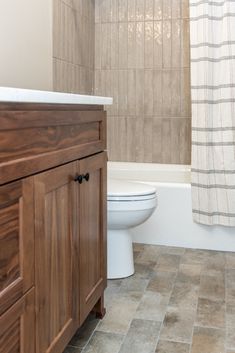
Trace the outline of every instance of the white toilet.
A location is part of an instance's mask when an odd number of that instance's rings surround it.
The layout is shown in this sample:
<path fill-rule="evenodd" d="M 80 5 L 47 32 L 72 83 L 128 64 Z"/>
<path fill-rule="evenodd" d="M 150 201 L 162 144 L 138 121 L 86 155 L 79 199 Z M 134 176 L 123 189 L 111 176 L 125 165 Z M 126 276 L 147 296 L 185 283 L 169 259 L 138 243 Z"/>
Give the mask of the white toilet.
<path fill-rule="evenodd" d="M 108 179 L 108 260 L 108 279 L 114 279 L 128 277 L 134 273 L 133 251 L 131 234 L 128 229 L 144 223 L 153 213 L 157 206 L 157 197 L 155 187 L 146 184 L 115 179 Z"/>

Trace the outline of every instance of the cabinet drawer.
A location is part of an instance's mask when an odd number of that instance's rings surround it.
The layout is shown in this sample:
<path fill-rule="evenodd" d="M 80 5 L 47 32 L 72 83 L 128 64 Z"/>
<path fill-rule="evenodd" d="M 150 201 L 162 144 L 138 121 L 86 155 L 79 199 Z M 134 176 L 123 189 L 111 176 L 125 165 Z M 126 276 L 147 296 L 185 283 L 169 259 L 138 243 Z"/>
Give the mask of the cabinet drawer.
<path fill-rule="evenodd" d="M 31 177 L 21 181 L 17 181 L 0 187 L 0 315 L 5 311 L 29 289 L 34 285 L 34 241 L 33 208 L 33 185 Z"/>
<path fill-rule="evenodd" d="M 0 317 L 0 352 L 7 353 L 35 353 L 35 342 L 34 321 L 35 323 L 34 314 L 34 289 L 31 289 L 28 293 L 19 300 L 5 313 Z"/>
<path fill-rule="evenodd" d="M 51 111 L 0 111 L 1 126 L 0 127 L 0 139 L 1 143 L 0 158 L 0 184 L 51 168 L 65 163 L 100 151 L 104 149 L 106 144 L 105 137 L 105 111 Z"/>

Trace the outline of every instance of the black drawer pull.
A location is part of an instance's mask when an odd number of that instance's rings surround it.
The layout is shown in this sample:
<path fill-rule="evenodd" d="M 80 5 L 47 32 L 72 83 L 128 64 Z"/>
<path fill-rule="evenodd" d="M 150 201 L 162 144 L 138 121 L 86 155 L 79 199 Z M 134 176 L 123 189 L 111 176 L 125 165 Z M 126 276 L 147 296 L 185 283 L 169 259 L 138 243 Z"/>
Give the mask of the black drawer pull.
<path fill-rule="evenodd" d="M 87 174 L 83 175 L 83 178 L 88 182 L 90 177 L 89 174 L 90 173 L 85 173 Z"/>
<path fill-rule="evenodd" d="M 83 175 L 77 175 L 74 179 L 75 182 L 79 182 L 80 185 L 83 181 Z"/>

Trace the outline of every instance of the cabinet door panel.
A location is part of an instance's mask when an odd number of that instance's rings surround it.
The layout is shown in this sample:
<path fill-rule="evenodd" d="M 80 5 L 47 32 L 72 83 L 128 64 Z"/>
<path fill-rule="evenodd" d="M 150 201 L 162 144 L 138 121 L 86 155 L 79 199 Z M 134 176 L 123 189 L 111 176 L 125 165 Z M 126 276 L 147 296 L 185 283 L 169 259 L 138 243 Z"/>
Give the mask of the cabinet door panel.
<path fill-rule="evenodd" d="M 78 261 L 78 235 L 75 215 L 76 201 L 76 184 L 73 180 L 76 173 L 76 163 L 71 163 L 35 176 L 35 213 L 36 227 L 35 232 L 36 254 L 36 341 L 37 353 L 45 353 L 58 352 L 62 351 L 76 328 L 76 323 L 78 315 L 78 270 L 73 272 L 74 262 Z"/>
<path fill-rule="evenodd" d="M 0 187 L 0 314 L 5 311 L 29 289 L 34 285 L 34 236 L 33 199 L 33 182 L 32 178 L 28 178 L 21 181 L 14 182 Z"/>
<path fill-rule="evenodd" d="M 0 352 L 9 353 L 34 353 L 35 349 L 34 314 L 34 289 L 31 289 L 28 293 L 19 300 L 6 312 L 0 317 Z"/>
<path fill-rule="evenodd" d="M 79 200 L 80 204 L 79 211 L 80 235 L 80 316 L 81 324 L 88 314 L 93 308 L 96 303 L 101 296 L 106 285 L 106 162 L 107 158 L 104 152 L 99 154 L 79 161 L 81 174 L 85 174 L 89 173 L 89 181 L 83 181 L 79 189 Z"/>

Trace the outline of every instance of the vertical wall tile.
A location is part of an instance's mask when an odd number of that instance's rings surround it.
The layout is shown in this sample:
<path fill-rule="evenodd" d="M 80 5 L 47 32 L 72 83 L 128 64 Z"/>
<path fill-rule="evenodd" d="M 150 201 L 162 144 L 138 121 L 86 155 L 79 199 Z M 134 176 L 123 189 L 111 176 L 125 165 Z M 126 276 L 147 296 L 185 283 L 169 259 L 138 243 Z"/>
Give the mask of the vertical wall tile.
<path fill-rule="evenodd" d="M 144 92 L 143 88 L 144 76 L 144 70 L 140 69 L 141 70 L 136 70 L 136 115 L 141 116 L 143 117 L 144 113 Z"/>
<path fill-rule="evenodd" d="M 172 84 L 171 86 L 172 80 L 172 71 L 170 70 L 165 70 L 163 71 L 162 82 L 163 85 L 162 90 L 162 115 L 166 117 L 170 117 L 171 115 L 171 98 L 172 94 L 171 90 Z"/>
<path fill-rule="evenodd" d="M 174 18 L 176 19 L 180 19 L 181 17 L 181 4 L 182 0 L 172 0 L 171 9 L 171 16 L 172 14 L 171 18 L 174 19 Z"/>
<path fill-rule="evenodd" d="M 101 48 L 102 51 L 101 64 L 102 69 L 107 69 L 111 67 L 111 27 L 110 23 L 102 23 L 101 26 L 102 43 Z"/>
<path fill-rule="evenodd" d="M 114 22 L 118 22 L 118 1 L 120 0 L 111 0 L 111 20 L 112 24 Z"/>
<path fill-rule="evenodd" d="M 177 70 L 172 70 L 171 73 L 171 116 L 174 117 L 179 117 L 181 113 L 181 70 L 179 69 Z"/>
<path fill-rule="evenodd" d="M 163 68 L 170 68 L 171 66 L 172 49 L 171 46 L 172 42 L 171 31 L 171 21 L 163 21 Z"/>
<path fill-rule="evenodd" d="M 136 114 L 136 71 L 134 70 L 128 70 L 128 88 L 127 107 L 127 112 L 128 116 L 135 116 Z"/>
<path fill-rule="evenodd" d="M 144 73 L 144 115 L 147 116 L 153 116 L 153 75 L 153 70 L 145 70 Z"/>
<path fill-rule="evenodd" d="M 186 117 L 191 117 L 191 100 L 190 81 L 190 69 L 189 69 L 186 68 L 181 70 L 181 116 Z"/>
<path fill-rule="evenodd" d="M 126 0 L 118 0 L 118 5 L 119 21 L 122 22 L 127 21 L 128 7 L 128 1 Z"/>
<path fill-rule="evenodd" d="M 162 120 L 164 119 L 153 118 L 152 127 L 152 162 L 157 163 L 162 163 Z"/>
<path fill-rule="evenodd" d="M 127 22 L 122 22 L 124 23 L 119 23 L 119 41 L 118 39 L 119 47 L 118 51 L 119 59 L 119 68 L 127 68 L 128 56 L 128 26 Z"/>
<path fill-rule="evenodd" d="M 154 0 L 154 20 L 162 20 L 163 16 L 163 1 L 165 0 Z"/>
<path fill-rule="evenodd" d="M 148 20 L 153 20 L 154 18 L 154 0 L 145 0 L 145 20 L 150 21 Z"/>
<path fill-rule="evenodd" d="M 136 23 L 134 22 L 129 22 L 128 25 L 128 68 L 135 68 L 136 66 Z"/>
<path fill-rule="evenodd" d="M 182 18 L 189 18 L 189 0 L 181 0 L 181 10 Z"/>
<path fill-rule="evenodd" d="M 133 117 L 127 117 L 126 121 L 127 125 L 126 124 L 127 132 L 126 138 L 127 140 L 126 159 L 126 161 L 132 162 L 136 160 L 135 148 L 132 147 L 135 146 L 136 146 L 136 138 L 138 138 L 138 131 L 136 131 L 136 119 L 133 119 Z"/>
<path fill-rule="evenodd" d="M 172 68 L 180 68 L 181 64 L 181 20 L 173 20 L 172 23 Z"/>
<path fill-rule="evenodd" d="M 172 15 L 172 0 L 163 0 L 163 19 L 171 19 Z"/>
<path fill-rule="evenodd" d="M 171 148 L 172 150 L 171 139 L 171 119 L 169 118 L 166 118 L 162 119 L 162 127 L 161 131 L 162 141 L 162 150 L 161 148 L 162 154 L 162 163 L 172 163 L 171 160 Z M 174 146 L 173 146 L 174 149 L 176 147 Z"/>
<path fill-rule="evenodd" d="M 153 37 L 154 33 L 153 28 L 153 23 L 152 21 L 150 22 L 145 22 L 145 36 L 144 55 L 144 64 L 145 68 L 153 68 Z"/>
<path fill-rule="evenodd" d="M 136 0 L 127 0 L 128 2 L 128 21 L 135 21 L 136 17 Z"/>
<path fill-rule="evenodd" d="M 139 21 L 143 21 L 145 17 L 145 0 L 136 0 L 136 20 Z"/>
<path fill-rule="evenodd" d="M 144 68 L 144 49 L 143 51 L 144 45 L 144 22 L 137 22 L 136 25 L 136 68 Z"/>
<path fill-rule="evenodd" d="M 102 43 L 101 38 L 101 24 L 97 23 L 95 26 L 95 68 L 97 69 L 101 69 L 101 55 L 103 55 L 103 53 L 101 51 L 101 47 Z"/>
<path fill-rule="evenodd" d="M 182 25 L 181 38 L 181 43 L 182 41 L 181 50 L 181 66 L 184 67 L 189 67 L 190 65 L 190 39 L 189 24 L 189 20 L 185 19 L 186 20 L 182 20 L 181 27 Z"/>
<path fill-rule="evenodd" d="M 127 113 L 127 98 L 128 94 L 127 89 L 128 85 L 127 84 L 127 70 L 119 70 L 119 74 L 118 83 L 119 83 L 118 94 L 119 99 L 118 100 L 118 114 L 121 116 L 125 116 Z"/>
<path fill-rule="evenodd" d="M 111 54 L 110 52 L 111 58 L 111 68 L 113 69 L 117 69 L 119 66 L 119 48 L 118 44 L 119 44 L 118 40 L 119 36 L 119 27 L 118 23 L 112 23 L 110 24 L 111 38 Z"/>
<path fill-rule="evenodd" d="M 160 117 L 163 115 L 162 108 L 163 101 L 162 88 L 162 70 L 154 70 L 153 75 L 153 112 L 154 116 L 156 116 Z"/>
<path fill-rule="evenodd" d="M 162 37 L 163 39 L 162 32 L 162 21 L 155 21 L 154 24 L 154 28 L 153 47 L 153 67 L 156 68 L 162 68 L 163 62 L 163 42 Z"/>
<path fill-rule="evenodd" d="M 144 161 L 150 163 L 152 162 L 152 157 L 153 153 L 152 148 L 153 130 L 152 121 L 154 120 L 151 118 L 147 118 L 145 119 L 144 120 L 144 134 L 143 132 L 144 140 Z"/>

